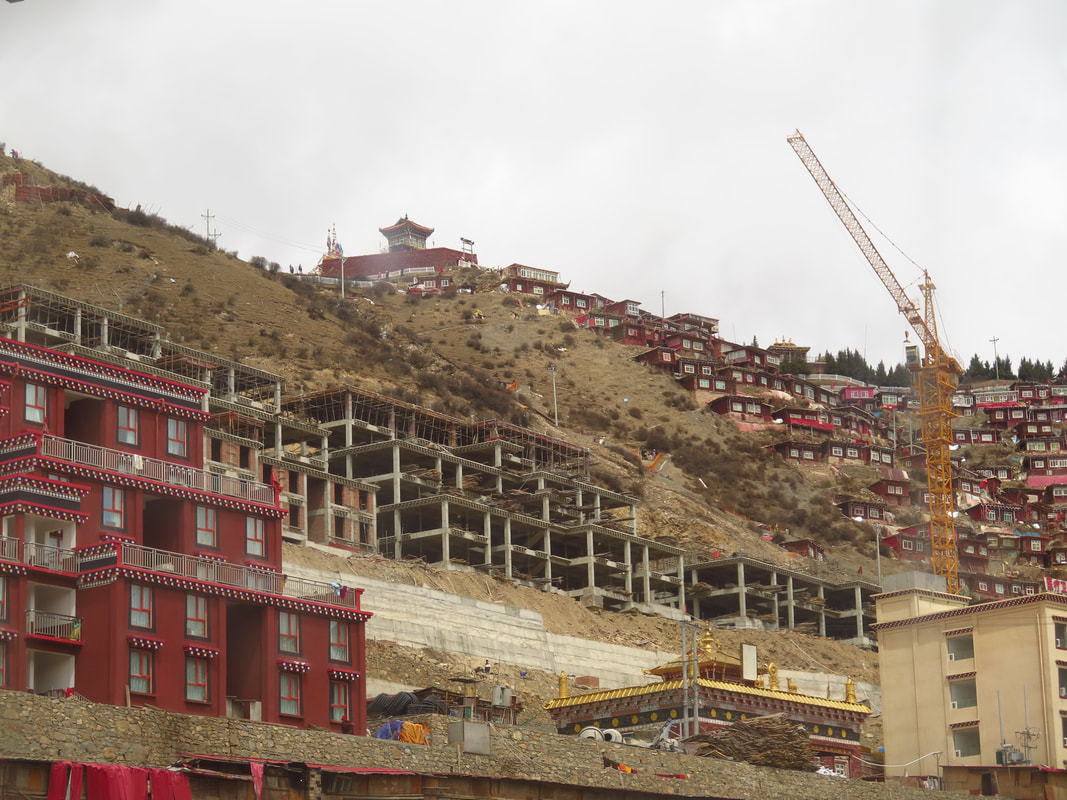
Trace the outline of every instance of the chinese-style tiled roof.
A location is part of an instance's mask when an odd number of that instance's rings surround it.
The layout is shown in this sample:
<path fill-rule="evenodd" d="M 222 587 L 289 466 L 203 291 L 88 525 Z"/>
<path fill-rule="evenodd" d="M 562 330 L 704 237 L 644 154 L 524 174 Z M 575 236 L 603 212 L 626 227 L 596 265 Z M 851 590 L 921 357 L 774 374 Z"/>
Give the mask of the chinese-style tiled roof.
<path fill-rule="evenodd" d="M 731 692 L 749 697 L 767 698 L 804 705 L 848 711 L 863 714 L 871 714 L 871 709 L 863 704 L 827 699 L 779 690 L 772 690 L 724 681 L 718 681 L 699 679 L 698 686 L 705 689 Z M 544 706 L 546 710 L 552 710 L 580 706 L 584 704 L 650 695 L 662 692 L 676 691 L 685 688 L 681 679 L 641 686 L 627 687 L 556 699 L 550 701 Z"/>
<path fill-rule="evenodd" d="M 405 217 L 397 220 L 394 225 L 379 229 L 380 233 L 387 236 L 392 232 L 407 228 L 421 235 L 428 236 L 432 234 L 435 229 L 420 225 Z"/>

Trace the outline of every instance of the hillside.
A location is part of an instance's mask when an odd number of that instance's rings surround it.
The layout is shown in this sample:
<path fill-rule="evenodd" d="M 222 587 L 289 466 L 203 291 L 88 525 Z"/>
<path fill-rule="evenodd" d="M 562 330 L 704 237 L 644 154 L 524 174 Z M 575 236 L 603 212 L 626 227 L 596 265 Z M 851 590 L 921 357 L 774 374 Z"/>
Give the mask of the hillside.
<path fill-rule="evenodd" d="M 565 318 L 545 316 L 515 296 L 477 293 L 423 299 L 377 287 L 346 300 L 306 279 L 254 266 L 215 248 L 199 237 L 136 209 L 110 212 L 73 203 L 14 202 L 15 186 L 0 189 L 0 284 L 27 283 L 162 325 L 171 340 L 285 376 L 289 395 L 349 383 L 460 417 L 504 418 L 590 449 L 593 481 L 640 497 L 637 534 L 667 541 L 702 555 L 739 551 L 773 563 L 845 579 L 874 569 L 873 530 L 843 518 L 829 503 L 827 490 L 843 477 L 826 468 L 801 469 L 785 464 L 769 448 L 765 433 L 742 433 L 734 423 L 703 412 L 669 376 L 633 362 L 634 350 L 577 329 Z M 569 599 L 457 572 L 441 572 L 377 558 L 352 557 L 346 567 L 358 575 L 404 581 L 540 611 L 550 631 L 634 645 L 650 641 L 665 649 L 677 648 L 677 624 L 638 615 L 619 615 L 583 608 Z M 749 641 L 783 668 L 835 671 L 876 682 L 876 656 L 848 646 L 801 635 L 722 632 L 727 647 Z M 470 667 L 445 654 L 401 653 L 381 644 L 370 649 L 368 668 L 377 677 L 431 684 Z M 834 556 L 824 565 L 792 556 L 767 539 L 773 527 L 833 545 Z M 0 156 L 0 174 L 27 173 L 39 184 L 89 188 L 28 162 Z M 647 471 L 637 455 L 645 447 L 669 454 L 655 475 Z M 551 675 L 526 686 L 535 695 L 556 691 Z M 318 556 L 291 547 L 286 557 L 299 560 Z"/>

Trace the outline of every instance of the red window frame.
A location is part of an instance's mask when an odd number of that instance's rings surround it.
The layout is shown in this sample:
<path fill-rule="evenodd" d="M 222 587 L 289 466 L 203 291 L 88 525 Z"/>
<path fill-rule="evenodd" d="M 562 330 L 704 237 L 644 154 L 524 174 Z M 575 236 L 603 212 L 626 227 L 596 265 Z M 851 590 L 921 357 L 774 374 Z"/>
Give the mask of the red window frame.
<path fill-rule="evenodd" d="M 211 547 L 217 547 L 217 513 L 216 509 L 204 506 L 196 506 L 196 544 L 200 546 Z"/>
<path fill-rule="evenodd" d="M 152 629 L 154 621 L 152 587 L 136 584 L 130 584 L 130 612 L 129 623 L 130 627 L 148 629 Z M 134 615 L 144 615 L 146 622 L 139 621 L 140 618 Z"/>
<path fill-rule="evenodd" d="M 185 420 L 170 417 L 167 421 L 167 451 L 168 455 L 184 458 L 188 456 L 188 433 L 187 424 Z"/>
<path fill-rule="evenodd" d="M 102 495 L 101 524 L 105 527 L 125 529 L 124 500 L 124 493 L 122 489 L 116 487 L 104 485 Z"/>
<path fill-rule="evenodd" d="M 293 716 L 301 716 L 301 675 L 284 671 L 280 673 L 279 690 L 279 714 Z"/>
<path fill-rule="evenodd" d="M 193 594 L 186 594 L 186 612 L 185 635 L 189 637 L 202 638 L 208 638 L 209 634 L 208 623 L 208 600 L 205 596 Z"/>
<path fill-rule="evenodd" d="M 129 445 L 137 445 L 139 441 L 139 422 L 137 408 L 119 405 L 117 409 L 117 431 L 116 438 L 119 443 Z"/>
<path fill-rule="evenodd" d="M 130 648 L 130 657 L 129 685 L 131 693 L 144 694 L 153 694 L 153 655 L 152 651 L 136 648 Z M 146 682 L 148 688 L 139 688 L 134 681 L 141 681 Z"/>
<path fill-rule="evenodd" d="M 350 663 L 349 636 L 349 627 L 347 623 L 341 620 L 330 620 L 329 633 L 329 660 L 346 663 Z"/>
<path fill-rule="evenodd" d="M 43 385 L 32 383 L 25 383 L 25 400 L 24 417 L 25 421 L 43 424 L 47 421 L 47 388 Z"/>
<path fill-rule="evenodd" d="M 185 685 L 185 700 L 193 702 L 210 702 L 209 687 L 209 663 L 207 659 L 186 657 Z M 194 696 L 198 694 L 202 696 Z"/>
<path fill-rule="evenodd" d="M 280 652 L 290 654 L 297 654 L 301 653 L 300 644 L 300 616 L 294 613 L 281 611 L 278 620 L 279 635 L 278 646 Z"/>
<path fill-rule="evenodd" d="M 246 517 L 246 554 L 261 557 L 266 557 L 266 523 L 264 519 L 253 517 Z"/>
<path fill-rule="evenodd" d="M 344 681 L 330 681 L 330 720 L 334 722 L 341 722 L 343 717 L 350 716 L 351 711 L 350 704 L 350 695 L 351 695 L 349 683 Z"/>

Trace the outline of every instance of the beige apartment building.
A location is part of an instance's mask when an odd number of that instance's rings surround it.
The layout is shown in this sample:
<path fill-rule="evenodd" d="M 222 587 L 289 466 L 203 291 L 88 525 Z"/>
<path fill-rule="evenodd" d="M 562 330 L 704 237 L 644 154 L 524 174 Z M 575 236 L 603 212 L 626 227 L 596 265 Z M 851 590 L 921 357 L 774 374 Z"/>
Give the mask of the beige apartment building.
<path fill-rule="evenodd" d="M 1004 796 L 1029 796 L 1008 790 L 1008 784 L 1044 785 L 1055 793 L 1041 796 L 1067 797 L 1067 791 L 1059 785 L 1067 759 L 1067 595 L 1040 593 L 968 606 L 967 598 L 926 589 L 909 589 L 876 595 L 884 723 L 886 777 L 942 776 L 947 789 L 998 787 Z"/>

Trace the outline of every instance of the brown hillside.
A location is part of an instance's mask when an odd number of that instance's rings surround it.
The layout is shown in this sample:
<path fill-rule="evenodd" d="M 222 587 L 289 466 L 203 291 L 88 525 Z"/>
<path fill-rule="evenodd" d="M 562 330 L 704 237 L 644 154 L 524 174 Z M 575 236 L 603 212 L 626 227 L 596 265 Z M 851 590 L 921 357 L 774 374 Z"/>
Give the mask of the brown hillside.
<path fill-rule="evenodd" d="M 71 203 L 15 203 L 13 185 L 0 189 L 0 284 L 27 283 L 163 325 L 172 340 L 284 375 L 290 395 L 347 382 L 462 417 L 502 417 L 590 448 L 593 480 L 642 497 L 637 522 L 639 535 L 664 539 L 702 553 L 737 551 L 794 568 L 816 570 L 815 563 L 792 557 L 766 539 L 771 528 L 833 544 L 834 561 L 817 569 L 850 578 L 861 565 L 869 576 L 874 568 L 873 532 L 843 518 L 829 503 L 828 490 L 839 478 L 829 470 L 803 471 L 787 465 L 769 451 L 766 434 L 739 432 L 733 424 L 703 412 L 669 377 L 632 361 L 637 351 L 578 330 L 564 318 L 540 316 L 537 309 L 506 295 L 480 294 L 421 299 L 377 289 L 347 300 L 298 277 L 262 270 L 214 248 L 197 236 L 137 210 L 108 212 Z M 491 599 L 541 610 L 552 630 L 632 644 L 646 640 L 671 648 L 678 632 L 673 623 L 581 609 L 570 600 L 493 583 Z M 873 655 L 834 643 L 793 634 L 758 636 L 762 650 L 785 668 L 834 670 L 874 680 Z M 33 164 L 0 156 L 0 175 L 28 171 L 41 186 L 81 186 Z M 485 582 L 449 573 L 424 579 L 458 593 L 485 597 Z M 378 559 L 352 559 L 355 572 L 378 577 L 403 567 Z M 670 455 L 657 474 L 648 473 L 636 456 L 644 446 Z M 551 365 L 555 365 L 559 425 L 555 426 Z M 724 631 L 729 644 L 742 635 Z M 518 391 L 503 391 L 514 380 Z"/>

